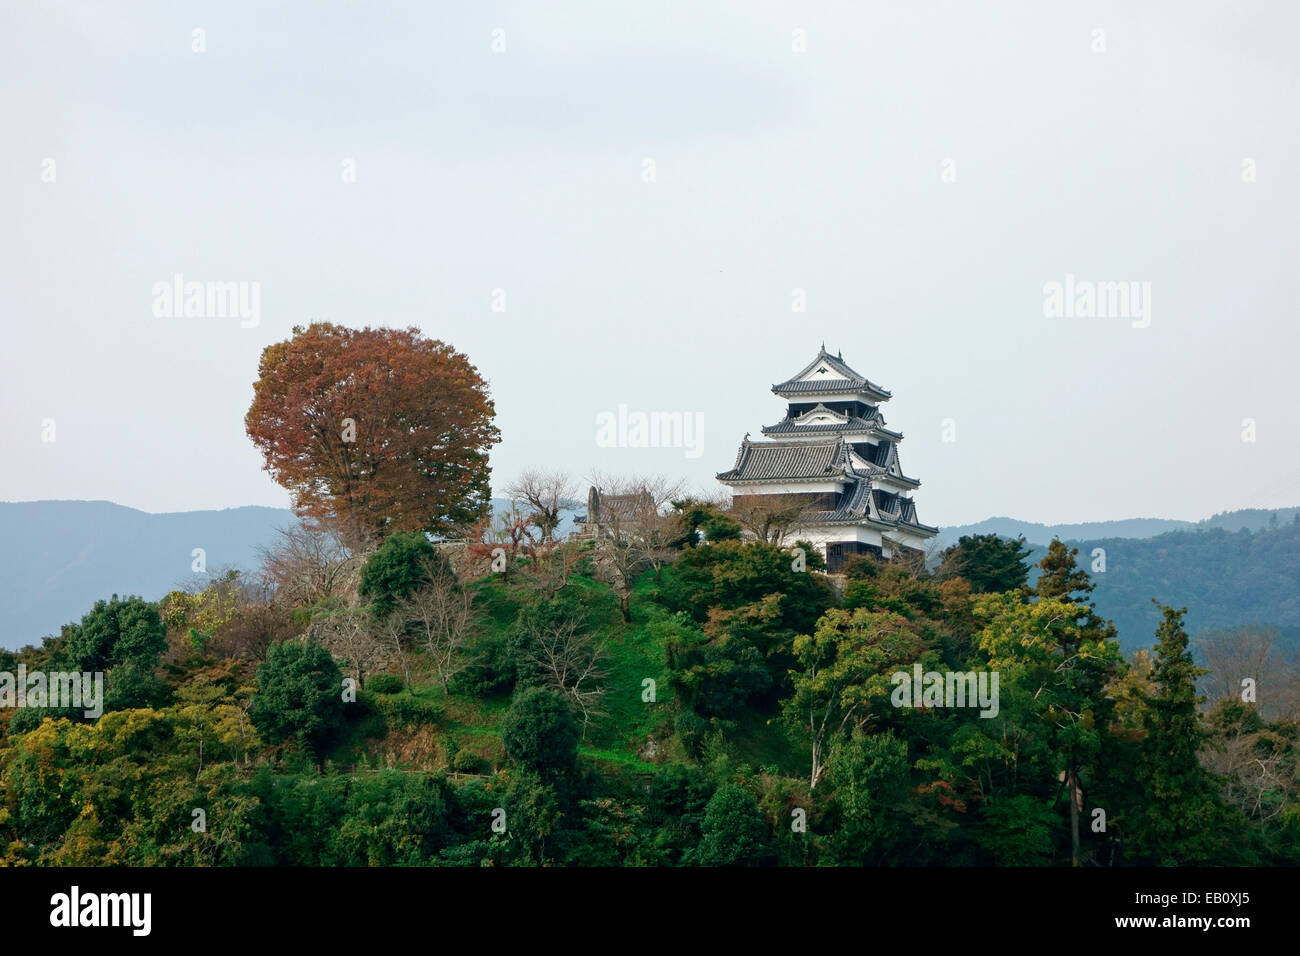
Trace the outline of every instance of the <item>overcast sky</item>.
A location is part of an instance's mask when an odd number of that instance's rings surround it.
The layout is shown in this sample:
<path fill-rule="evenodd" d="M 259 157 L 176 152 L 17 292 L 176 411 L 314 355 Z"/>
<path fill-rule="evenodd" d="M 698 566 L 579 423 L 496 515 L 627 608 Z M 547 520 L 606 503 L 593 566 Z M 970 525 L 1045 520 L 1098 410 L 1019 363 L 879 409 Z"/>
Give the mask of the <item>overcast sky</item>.
<path fill-rule="evenodd" d="M 770 387 L 808 364 L 822 343 L 895 396 L 884 408 L 927 524 L 959 524 L 998 514 L 1051 523 L 1143 516 L 1196 519 L 1227 509 L 1300 505 L 1300 445 L 1295 424 L 1300 262 L 1300 4 L 1160 3 L 555 3 L 6 3 L 0 10 L 0 445 L 0 499 L 103 498 L 152 512 L 288 502 L 242 430 L 261 349 L 315 318 L 350 325 L 413 325 L 467 353 L 491 384 L 503 440 L 491 456 L 496 490 L 528 466 L 680 475 L 702 489 L 732 464 L 740 439 L 783 415 Z M 259 283 L 259 319 L 155 317 L 153 287 L 179 273 L 187 280 Z M 620 407 L 703 416 L 699 448 L 598 448 L 596 418 Z M 1150 292 L 1134 315 L 1049 315 L 1045 285 L 1129 281 Z"/>

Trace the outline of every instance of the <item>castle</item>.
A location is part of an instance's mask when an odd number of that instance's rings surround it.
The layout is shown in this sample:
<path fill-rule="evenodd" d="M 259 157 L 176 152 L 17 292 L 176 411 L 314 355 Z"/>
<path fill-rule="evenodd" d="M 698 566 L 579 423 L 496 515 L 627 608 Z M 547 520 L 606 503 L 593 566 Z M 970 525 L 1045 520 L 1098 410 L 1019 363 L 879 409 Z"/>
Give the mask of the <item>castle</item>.
<path fill-rule="evenodd" d="M 839 355 L 831 356 L 823 346 L 814 360 L 795 376 L 771 388 L 776 395 L 789 402 L 786 416 L 777 424 L 761 429 L 768 441 L 743 440 L 733 468 L 717 475 L 718 480 L 731 488 L 734 508 L 801 508 L 787 537 L 811 542 L 824 554 L 830 572 L 838 572 L 850 555 L 868 553 L 886 559 L 910 550 L 919 551 L 940 529 L 920 523 L 911 493 L 921 483 L 902 472 L 897 449 L 904 436 L 887 428 L 879 407 L 892 394 L 851 369 Z"/>

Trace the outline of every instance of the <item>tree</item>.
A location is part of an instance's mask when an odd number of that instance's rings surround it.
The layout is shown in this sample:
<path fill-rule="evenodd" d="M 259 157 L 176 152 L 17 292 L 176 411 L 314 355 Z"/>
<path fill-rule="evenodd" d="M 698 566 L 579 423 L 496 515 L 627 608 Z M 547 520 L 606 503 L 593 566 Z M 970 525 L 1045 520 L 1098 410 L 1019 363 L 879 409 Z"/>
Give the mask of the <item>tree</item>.
<path fill-rule="evenodd" d="M 1254 681 L 1257 708 L 1266 719 L 1281 716 L 1296 716 L 1300 711 L 1300 648 L 1287 645 L 1275 627 L 1249 625 L 1222 630 L 1218 629 L 1201 630 L 1195 637 L 1192 644 L 1196 656 L 1208 671 L 1200 683 L 1211 699 L 1241 700 L 1244 679 L 1248 678 Z"/>
<path fill-rule="evenodd" d="M 1075 559 L 1078 554 L 1078 548 L 1068 548 L 1057 538 L 1053 538 L 1047 553 L 1036 565 L 1040 571 L 1039 578 L 1030 593 L 1042 598 L 1057 598 L 1077 604 L 1083 604 L 1096 587 L 1087 572 L 1077 567 Z"/>
<path fill-rule="evenodd" d="M 478 619 L 473 592 L 462 585 L 446 560 L 437 555 L 424 560 L 422 571 L 423 582 L 394 614 L 422 642 L 445 693 L 449 690 L 449 681 L 467 666 L 465 652 L 477 629 Z"/>
<path fill-rule="evenodd" d="M 382 620 L 392 614 L 400 604 L 419 588 L 428 583 L 431 570 L 447 562 L 424 534 L 417 532 L 391 534 L 369 557 L 362 568 L 358 593 L 369 600 L 375 618 Z"/>
<path fill-rule="evenodd" d="M 1208 716 L 1211 729 L 1209 744 L 1201 753 L 1202 762 L 1222 781 L 1221 795 L 1225 803 L 1235 807 L 1265 830 L 1273 831 L 1271 844 L 1282 844 L 1284 835 L 1275 831 L 1278 824 L 1285 828 L 1287 809 L 1296 807 L 1300 794 L 1300 727 L 1295 720 L 1265 721 L 1257 707 L 1230 696 L 1219 699 Z M 1289 849 L 1293 864 L 1300 853 L 1300 843 L 1293 840 Z"/>
<path fill-rule="evenodd" d="M 620 600 L 620 610 L 625 622 L 631 622 L 630 593 L 640 574 L 648 567 L 654 568 L 658 579 L 665 563 L 671 559 L 687 530 L 678 512 L 666 513 L 670 503 L 681 495 L 683 483 L 658 476 L 646 477 L 616 478 L 594 474 L 591 479 L 599 500 L 598 528 L 600 537 L 596 541 L 596 566 L 601 577 L 614 588 Z M 588 522 L 595 522 L 598 516 L 588 515 Z"/>
<path fill-rule="evenodd" d="M 533 687 L 517 693 L 501 725 L 501 733 L 507 756 L 514 762 L 547 780 L 572 772 L 576 766 L 579 732 L 568 703 L 562 695 L 548 688 Z"/>
<path fill-rule="evenodd" d="M 258 691 L 251 703 L 249 716 L 259 733 L 269 742 L 277 743 L 293 736 L 304 751 L 315 752 L 341 726 L 343 719 L 342 674 L 329 652 L 316 643 L 284 642 L 271 647 L 266 660 L 257 670 Z"/>
<path fill-rule="evenodd" d="M 300 515 L 319 518 L 337 515 L 362 538 L 404 530 L 443 533 L 470 522 L 487 511 L 490 497 L 488 451 L 500 439 L 487 386 L 466 356 L 442 342 L 422 337 L 417 329 L 351 329 L 328 323 L 317 323 L 295 328 L 291 339 L 268 346 L 262 353 L 253 401 L 245 419 L 247 433 L 263 455 L 267 471 L 290 492 Z"/>
<path fill-rule="evenodd" d="M 408 621 L 404 606 L 378 622 L 371 617 L 366 620 L 366 628 L 373 638 L 377 646 L 391 653 L 398 662 L 403 674 L 401 683 L 407 690 L 411 690 L 411 670 L 406 646 L 408 639 Z"/>
<path fill-rule="evenodd" d="M 848 730 L 865 725 L 873 703 L 890 700 L 892 673 L 910 666 L 926 650 L 913 625 L 896 613 L 872 612 L 861 608 L 850 611 L 833 608 L 820 619 L 814 634 L 798 636 L 793 645 L 798 667 L 792 674 L 794 693 L 785 703 L 785 716 L 790 725 L 808 738 L 811 748 L 810 789 L 815 789 L 823 773 L 827 749 Z"/>
<path fill-rule="evenodd" d="M 772 862 L 773 856 L 769 828 L 760 811 L 753 793 L 736 784 L 725 784 L 717 790 L 706 806 L 702 827 L 702 838 L 697 855 L 698 865 L 716 867 L 757 866 Z"/>
<path fill-rule="evenodd" d="M 785 687 L 794 659 L 791 651 L 797 635 L 810 633 L 835 598 L 824 576 L 797 569 L 800 565 L 790 550 L 760 542 L 725 541 L 711 546 L 684 550 L 675 563 L 673 576 L 666 582 L 660 598 L 669 608 L 688 612 L 710 638 L 744 638 L 744 643 L 735 646 L 739 652 L 746 642 L 755 646 L 768 667 L 774 688 Z"/>
<path fill-rule="evenodd" d="M 635 532 L 631 539 L 633 547 L 640 550 L 644 560 L 654 572 L 657 581 L 663 581 L 662 573 L 664 566 L 672 560 L 678 549 L 684 545 L 689 532 L 678 510 L 669 506 L 681 493 L 684 483 L 657 477 L 638 480 L 632 500 L 629 517 Z"/>
<path fill-rule="evenodd" d="M 260 549 L 263 576 L 277 599 L 294 607 L 310 606 L 333 597 L 346 594 L 350 585 L 355 587 L 358 559 L 344 541 L 344 530 L 337 521 L 317 521 L 280 529 L 275 544 Z"/>
<path fill-rule="evenodd" d="M 592 718 L 602 715 L 600 704 L 605 692 L 599 683 L 606 674 L 603 665 L 606 658 L 604 647 L 588 623 L 585 612 L 581 607 L 567 612 L 553 606 L 559 602 L 546 602 L 526 611 L 518 618 L 512 644 L 521 677 L 533 675 L 551 689 L 563 695 L 573 709 L 581 714 L 584 734 Z"/>
<path fill-rule="evenodd" d="M 1193 865 L 1215 859 L 1218 850 L 1229 841 L 1214 782 L 1197 757 L 1208 736 L 1198 713 L 1197 679 L 1205 672 L 1196 666 L 1188 649 L 1188 637 L 1181 622 L 1186 611 L 1156 603 L 1162 617 L 1156 631 L 1157 642 L 1151 678 L 1156 688 L 1144 714 L 1145 739 L 1142 747 L 1141 799 L 1134 816 L 1133 848 L 1139 857 L 1159 864 Z"/>
<path fill-rule="evenodd" d="M 98 600 L 92 610 L 84 616 L 79 624 L 68 626 L 64 636 L 64 652 L 84 671 L 104 671 L 116 665 L 127 663 L 150 669 L 156 665 L 159 657 L 166 648 L 166 631 L 157 605 L 134 596 L 119 598 L 115 593 L 109 601 Z"/>
<path fill-rule="evenodd" d="M 63 649 L 73 669 L 89 672 L 103 671 L 105 675 L 105 710 L 113 710 L 149 706 L 160 702 L 166 693 L 166 686 L 152 675 L 166 646 L 166 628 L 157 605 L 134 596 L 123 598 L 113 595 L 110 601 L 99 600 L 80 623 L 66 627 L 63 636 Z"/>
<path fill-rule="evenodd" d="M 338 662 L 347 667 L 359 686 L 363 686 L 373 673 L 383 669 L 392 646 L 383 627 L 384 621 L 378 621 L 363 608 L 329 608 L 313 614 L 307 633 L 308 640 L 325 648 Z M 406 665 L 399 652 L 399 663 Z"/>
<path fill-rule="evenodd" d="M 973 591 L 977 593 L 994 593 L 1014 590 L 1026 585 L 1028 569 L 1023 562 L 1030 552 L 1022 535 L 1013 541 L 993 534 L 960 537 L 958 542 L 941 552 L 941 564 L 935 575 L 940 581 L 959 576 L 970 582 Z"/>
<path fill-rule="evenodd" d="M 781 546 L 810 510 L 808 496 L 797 494 L 765 494 L 740 496 L 734 498 L 728 514 L 747 532 L 762 542 Z"/>
<path fill-rule="evenodd" d="M 1067 793 L 1073 866 L 1079 864 L 1079 813 L 1082 801 L 1081 773 L 1096 763 L 1113 706 L 1107 689 L 1123 672 L 1123 663 L 1113 626 L 1090 615 L 1088 607 L 1059 597 L 1041 597 L 1033 604 L 1025 604 L 1009 593 L 1000 593 L 981 599 L 976 610 L 988 622 L 978 637 L 978 644 L 987 656 L 988 667 L 1000 674 L 1008 704 L 999 723 L 988 730 L 988 739 L 1003 742 L 1023 734 L 1046 742 L 1056 763 L 1052 772 L 1061 774 Z"/>
<path fill-rule="evenodd" d="M 692 548 L 702 541 L 714 543 L 726 540 L 739 540 L 743 537 L 744 529 L 738 521 L 726 512 L 729 502 L 725 495 L 714 498 L 689 497 L 673 503 L 686 532 L 684 544 Z"/>
<path fill-rule="evenodd" d="M 842 864 L 893 863 L 892 853 L 907 822 L 906 802 L 909 779 L 908 747 L 905 741 L 887 731 L 880 734 L 856 733 L 835 743 L 828 764 L 827 779 L 840 820 L 830 841 L 833 857 Z"/>
<path fill-rule="evenodd" d="M 559 524 L 561 511 L 570 506 L 576 492 L 576 486 L 570 475 L 557 471 L 528 470 L 524 472 L 504 490 L 512 500 L 524 502 L 531 510 L 526 519 L 539 528 L 543 545 L 550 543 Z"/>
<path fill-rule="evenodd" d="M 701 716 L 734 719 L 743 716 L 746 709 L 757 705 L 772 687 L 773 680 L 763 656 L 749 639 L 742 635 L 723 634 L 712 639 L 697 627 L 683 611 L 671 617 L 651 622 L 647 627 L 647 633 L 664 646 L 669 683 L 676 699 L 689 708 L 679 720 L 685 720 L 687 729 Z M 694 735 L 679 725 L 679 732 L 690 746 Z"/>
<path fill-rule="evenodd" d="M 185 589 L 171 592 L 159 603 L 164 621 L 171 632 L 186 635 L 186 642 L 198 657 L 242 658 L 259 661 L 264 658 L 267 647 L 274 642 L 296 636 L 302 632 L 301 619 L 295 620 L 296 607 L 292 600 L 277 600 L 275 585 L 265 576 L 250 577 L 240 572 L 215 573 L 204 587 L 198 588 L 191 581 Z"/>

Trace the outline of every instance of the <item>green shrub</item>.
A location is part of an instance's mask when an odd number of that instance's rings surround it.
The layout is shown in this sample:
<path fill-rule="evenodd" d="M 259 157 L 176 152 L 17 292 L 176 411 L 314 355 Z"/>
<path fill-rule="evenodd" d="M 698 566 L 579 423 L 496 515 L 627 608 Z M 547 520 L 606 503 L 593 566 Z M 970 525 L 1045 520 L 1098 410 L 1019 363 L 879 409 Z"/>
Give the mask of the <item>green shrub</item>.
<path fill-rule="evenodd" d="M 385 695 L 374 698 L 375 709 L 382 714 L 390 725 L 398 727 L 412 727 L 438 724 L 444 719 L 445 711 L 440 704 L 415 698 L 408 695 L 398 696 Z"/>
<path fill-rule="evenodd" d="M 545 688 L 531 688 L 517 693 L 501 725 L 502 737 L 507 756 L 522 767 L 546 776 L 553 776 L 573 770 L 576 764 L 579 732 L 568 703 L 561 695 Z"/>
<path fill-rule="evenodd" d="M 717 867 L 758 866 L 773 862 L 773 853 L 770 840 L 770 830 L 758 807 L 756 799 L 748 790 L 736 784 L 726 784 L 719 789 L 708 802 L 701 827 L 702 837 L 697 856 L 698 865 Z"/>
<path fill-rule="evenodd" d="M 404 688 L 402 680 L 394 675 L 386 674 L 374 674 L 367 680 L 365 686 L 367 690 L 373 693 L 388 695 L 400 693 Z"/>
<path fill-rule="evenodd" d="M 488 761 L 471 751 L 462 749 L 457 751 L 452 761 L 452 770 L 459 773 L 472 774 L 486 774 L 491 770 Z"/>
<path fill-rule="evenodd" d="M 478 642 L 472 664 L 455 674 L 449 682 L 449 691 L 454 694 L 472 697 L 501 697 L 510 694 L 514 687 L 516 679 L 516 672 L 506 637 L 499 635 L 484 637 Z"/>

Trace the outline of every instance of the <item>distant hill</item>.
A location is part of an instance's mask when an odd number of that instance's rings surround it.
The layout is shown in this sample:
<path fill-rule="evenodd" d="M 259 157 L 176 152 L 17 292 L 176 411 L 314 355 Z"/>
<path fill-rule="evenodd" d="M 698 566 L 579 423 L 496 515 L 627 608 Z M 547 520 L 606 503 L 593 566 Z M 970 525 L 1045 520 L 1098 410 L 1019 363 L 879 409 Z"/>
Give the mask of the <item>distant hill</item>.
<path fill-rule="evenodd" d="M 1205 522 L 1190 531 L 1176 531 L 1145 539 L 1111 537 L 1066 542 L 1079 549 L 1078 564 L 1091 573 L 1094 549 L 1104 549 L 1105 572 L 1091 574 L 1096 586 L 1093 597 L 1098 613 L 1115 621 L 1124 651 L 1152 645 L 1159 614 L 1151 600 L 1189 609 L 1184 621 L 1189 632 L 1256 624 L 1276 626 L 1287 644 L 1300 651 L 1300 521 L 1294 517 L 1271 527 L 1266 517 L 1261 530 L 1229 531 Z M 1039 546 L 1028 560 L 1038 561 L 1046 549 Z"/>
<path fill-rule="evenodd" d="M 1258 624 L 1276 626 L 1288 644 L 1300 649 L 1300 508 L 1249 509 L 1220 513 L 1198 522 L 1145 518 L 1075 524 L 1046 525 L 997 516 L 971 525 L 944 527 L 936 539 L 939 550 L 956 542 L 962 535 L 995 534 L 1013 539 L 1021 534 L 1034 549 L 1027 561 L 1037 562 L 1054 536 L 1079 549 L 1078 563 L 1091 573 L 1093 548 L 1105 549 L 1106 572 L 1092 574 L 1097 586 L 1093 596 L 1098 612 L 1114 621 L 1125 652 L 1151 645 L 1159 615 L 1150 598 L 1188 610 L 1185 621 L 1190 634 L 1203 629 Z"/>
<path fill-rule="evenodd" d="M 1154 537 L 1171 531 L 1219 528 L 1229 531 L 1249 530 L 1256 531 L 1293 521 L 1300 508 L 1248 509 L 1220 513 L 1198 522 L 1153 518 L 1137 518 L 1098 522 L 1048 525 L 1022 521 L 1006 517 L 991 517 L 975 524 L 943 527 L 935 540 L 941 549 L 955 543 L 962 535 L 994 534 L 1010 538 L 1023 535 L 1029 544 L 1046 546 L 1055 536 L 1063 540 L 1092 540 L 1105 538 L 1141 539 Z"/>
<path fill-rule="evenodd" d="M 0 647 L 13 649 L 59 633 L 62 625 L 80 619 L 98 599 L 134 593 L 154 601 L 192 578 L 193 549 L 203 547 L 209 572 L 225 567 L 252 569 L 259 565 L 258 549 L 274 542 L 277 529 L 294 524 L 296 520 L 291 510 L 256 506 L 219 510 L 153 514 L 105 501 L 51 500 L 0 504 L 0 604 L 6 611 L 0 619 Z M 564 535 L 573 529 L 572 513 L 565 515 L 559 530 Z M 498 515 L 510 509 L 507 499 L 492 499 Z"/>
<path fill-rule="evenodd" d="M 258 565 L 257 549 L 274 541 L 276 530 L 295 521 L 290 510 L 253 506 L 222 510 L 152 514 L 104 501 L 42 501 L 0 504 L 0 605 L 7 610 L 0 622 L 0 647 L 15 648 L 57 633 L 63 624 L 79 619 L 97 600 L 114 594 L 139 594 L 153 601 L 192 578 L 192 549 L 204 548 L 209 571 L 229 566 L 251 569 Z M 1149 598 L 1189 608 L 1187 620 L 1190 630 L 1258 623 L 1274 625 L 1292 640 L 1300 641 L 1300 507 L 1272 511 L 1256 509 L 1219 514 L 1200 522 L 1137 519 L 1069 525 L 1045 525 L 1000 518 L 942 530 L 941 547 L 966 534 L 993 533 L 1014 537 L 1020 533 L 1040 550 L 1056 535 L 1080 548 L 1080 564 L 1088 568 L 1093 547 L 1106 548 L 1107 572 L 1095 575 L 1097 610 L 1116 621 L 1125 650 L 1150 645 L 1157 617 Z M 507 499 L 492 499 L 498 516 L 510 509 Z M 571 511 L 558 528 L 562 535 L 573 529 Z"/>
<path fill-rule="evenodd" d="M 58 633 L 62 625 L 78 619 L 99 599 L 114 594 L 139 594 L 153 601 L 192 577 L 193 549 L 203 547 L 209 571 L 225 566 L 252 567 L 257 563 L 257 547 L 272 542 L 277 528 L 293 523 L 294 515 L 287 509 L 251 506 L 222 510 L 153 514 L 104 501 L 55 500 L 0 504 L 0 601 L 6 612 L 0 622 L 0 646 L 12 649 Z"/>

